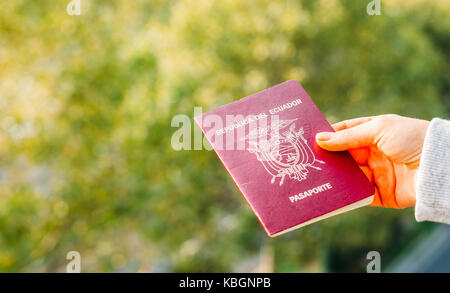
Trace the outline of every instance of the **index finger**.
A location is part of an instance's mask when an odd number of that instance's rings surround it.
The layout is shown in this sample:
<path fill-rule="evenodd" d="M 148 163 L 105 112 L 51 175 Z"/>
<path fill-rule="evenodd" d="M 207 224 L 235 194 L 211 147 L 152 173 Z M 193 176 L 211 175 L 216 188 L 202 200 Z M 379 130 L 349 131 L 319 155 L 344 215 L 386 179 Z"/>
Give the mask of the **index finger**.
<path fill-rule="evenodd" d="M 336 124 L 331 125 L 335 131 L 345 130 L 346 129 L 351 128 L 356 126 L 367 122 L 373 119 L 371 118 L 373 117 L 361 117 L 357 118 L 351 119 L 335 123 Z"/>

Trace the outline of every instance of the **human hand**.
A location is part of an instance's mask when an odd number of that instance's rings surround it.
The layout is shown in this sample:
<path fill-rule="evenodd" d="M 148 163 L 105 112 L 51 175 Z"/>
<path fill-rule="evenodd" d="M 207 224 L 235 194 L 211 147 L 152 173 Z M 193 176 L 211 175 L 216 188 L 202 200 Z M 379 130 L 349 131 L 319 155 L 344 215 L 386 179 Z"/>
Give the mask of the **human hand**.
<path fill-rule="evenodd" d="M 418 169 L 424 140 L 429 123 L 429 121 L 388 114 L 378 116 L 357 118 L 340 122 L 332 125 L 336 132 L 324 132 L 316 134 L 316 141 L 319 146 L 330 151 L 341 151 L 348 150 L 375 188 L 375 194 L 372 206 L 392 208 L 405 208 L 415 205 L 415 179 Z"/>

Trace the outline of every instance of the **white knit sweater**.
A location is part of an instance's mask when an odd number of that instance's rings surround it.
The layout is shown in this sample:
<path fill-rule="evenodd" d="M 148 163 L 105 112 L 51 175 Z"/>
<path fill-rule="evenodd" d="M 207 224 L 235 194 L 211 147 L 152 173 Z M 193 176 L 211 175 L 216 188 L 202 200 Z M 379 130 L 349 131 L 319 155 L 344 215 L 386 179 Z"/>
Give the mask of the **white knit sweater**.
<path fill-rule="evenodd" d="M 415 216 L 417 221 L 430 221 L 450 224 L 450 121 L 434 118 L 429 125 L 425 139 L 416 182 L 416 199 Z"/>

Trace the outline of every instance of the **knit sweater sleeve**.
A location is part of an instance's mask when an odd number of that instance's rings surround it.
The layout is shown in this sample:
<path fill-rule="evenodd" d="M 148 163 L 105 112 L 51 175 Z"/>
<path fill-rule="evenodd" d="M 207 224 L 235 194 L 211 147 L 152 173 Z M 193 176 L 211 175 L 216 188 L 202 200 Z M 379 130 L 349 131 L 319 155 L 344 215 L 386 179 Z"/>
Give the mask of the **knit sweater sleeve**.
<path fill-rule="evenodd" d="M 425 139 L 419 168 L 416 180 L 416 199 L 415 216 L 417 221 L 430 221 L 450 224 L 450 121 L 434 118 L 429 125 Z"/>

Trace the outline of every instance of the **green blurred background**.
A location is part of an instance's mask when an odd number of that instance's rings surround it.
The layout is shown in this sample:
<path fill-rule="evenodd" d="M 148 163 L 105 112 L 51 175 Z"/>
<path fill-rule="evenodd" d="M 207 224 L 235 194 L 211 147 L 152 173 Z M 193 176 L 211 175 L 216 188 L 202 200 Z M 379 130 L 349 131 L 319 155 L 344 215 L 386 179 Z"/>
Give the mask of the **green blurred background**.
<path fill-rule="evenodd" d="M 382 266 L 389 264 L 421 235 L 433 228 L 433 223 L 415 223 L 413 208 L 400 211 L 368 207 L 320 222 L 274 239 L 268 238 L 218 159 L 212 151 L 174 151 L 171 146 L 171 119 L 177 114 L 193 115 L 193 106 L 201 106 L 206 111 L 289 79 L 299 80 L 330 122 L 359 116 L 392 113 L 428 119 L 436 116 L 450 117 L 450 0 L 382 1 L 381 16 L 370 16 L 365 12 L 369 0 L 294 0 L 278 1 L 208 0 L 174 1 L 146 0 L 82 1 L 82 15 L 68 16 L 65 7 L 71 0 L 1 0 L 0 5 L 0 272 L 65 272 L 67 251 L 80 251 L 83 272 L 249 272 L 363 272 L 367 263 L 366 255 L 371 249 L 381 252 Z"/>

